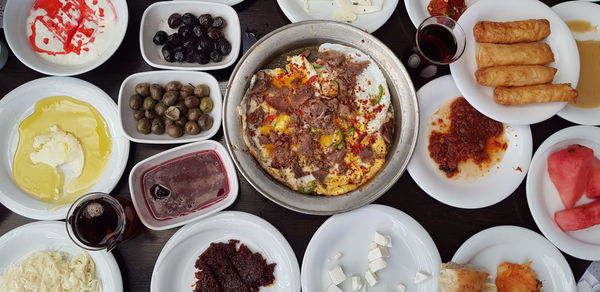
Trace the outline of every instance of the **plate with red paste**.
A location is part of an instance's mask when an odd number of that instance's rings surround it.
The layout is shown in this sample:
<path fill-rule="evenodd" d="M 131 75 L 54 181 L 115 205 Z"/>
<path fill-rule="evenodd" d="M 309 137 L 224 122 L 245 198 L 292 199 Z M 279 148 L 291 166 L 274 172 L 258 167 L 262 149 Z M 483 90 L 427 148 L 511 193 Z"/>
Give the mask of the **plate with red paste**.
<path fill-rule="evenodd" d="M 445 15 L 449 16 L 455 20 L 457 20 L 468 7 L 478 0 L 408 0 L 404 2 L 410 18 L 415 27 L 419 27 L 420 23 L 427 18 L 431 16 L 441 15 Z"/>
<path fill-rule="evenodd" d="M 152 275 L 151 292 L 168 291 L 201 291 L 205 292 L 222 291 L 227 291 L 250 292 L 273 292 L 277 291 L 300 292 L 300 269 L 295 255 L 288 242 L 276 228 L 266 221 L 256 216 L 247 213 L 235 211 L 224 211 L 201 221 L 187 225 L 174 234 L 165 245 L 157 260 Z"/>
<path fill-rule="evenodd" d="M 479 112 L 462 97 L 451 76 L 447 75 L 434 80 L 422 87 L 417 93 L 420 106 L 420 131 L 416 149 L 408 167 L 409 174 L 424 191 L 438 201 L 451 206 L 468 209 L 482 208 L 496 204 L 512 194 L 525 178 L 531 160 L 532 150 L 532 139 L 530 127 L 526 126 L 504 124 L 489 118 Z"/>

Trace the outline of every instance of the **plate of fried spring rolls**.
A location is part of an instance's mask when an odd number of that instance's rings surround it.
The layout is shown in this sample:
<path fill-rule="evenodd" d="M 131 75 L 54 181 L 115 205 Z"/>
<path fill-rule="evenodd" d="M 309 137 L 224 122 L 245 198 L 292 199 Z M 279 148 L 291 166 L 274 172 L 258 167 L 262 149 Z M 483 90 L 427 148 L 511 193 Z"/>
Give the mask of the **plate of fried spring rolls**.
<path fill-rule="evenodd" d="M 577 95 L 575 88 L 579 77 L 579 57 L 576 44 L 566 24 L 546 5 L 538 1 L 505 0 L 507 1 L 481 0 L 471 6 L 461 17 L 458 22 L 466 33 L 467 44 L 463 56 L 456 62 L 450 65 L 453 78 L 466 99 L 480 112 L 498 121 L 515 124 L 532 124 L 548 119 L 562 109 L 566 103 L 575 99 Z"/>

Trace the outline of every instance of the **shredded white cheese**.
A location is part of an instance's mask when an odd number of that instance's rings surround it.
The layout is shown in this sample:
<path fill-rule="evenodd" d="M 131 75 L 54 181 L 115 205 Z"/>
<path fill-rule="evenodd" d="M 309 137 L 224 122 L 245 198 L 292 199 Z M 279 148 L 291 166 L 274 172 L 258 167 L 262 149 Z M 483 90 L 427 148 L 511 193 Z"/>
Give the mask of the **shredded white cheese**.
<path fill-rule="evenodd" d="M 0 292 L 47 292 L 101 292 L 101 283 L 95 276 L 95 264 L 92 258 L 85 252 L 69 260 L 67 255 L 61 252 L 48 251 L 46 252 L 37 252 L 29 256 L 18 265 L 10 267 L 5 274 L 0 276 Z"/>
<path fill-rule="evenodd" d="M 364 14 L 368 14 L 380 11 L 383 7 L 383 0 L 377 5 L 374 5 L 371 0 L 303 0 L 303 8 L 306 13 L 311 14 L 315 14 L 319 12 L 315 9 L 311 9 L 314 5 L 311 4 L 317 1 L 322 2 L 336 3 L 337 9 L 335 9 L 333 17 L 335 21 L 347 22 L 351 22 L 356 20 L 358 15 Z"/>

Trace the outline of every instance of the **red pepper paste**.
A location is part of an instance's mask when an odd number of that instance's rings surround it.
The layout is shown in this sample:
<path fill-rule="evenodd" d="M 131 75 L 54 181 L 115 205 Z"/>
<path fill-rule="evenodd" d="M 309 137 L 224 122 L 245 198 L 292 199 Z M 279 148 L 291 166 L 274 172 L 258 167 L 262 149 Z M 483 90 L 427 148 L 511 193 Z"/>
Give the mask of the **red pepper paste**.
<path fill-rule="evenodd" d="M 427 8 L 427 9 L 431 16 L 444 15 L 448 16 L 457 21 L 462 14 L 467 8 L 464 0 L 431 0 Z"/>

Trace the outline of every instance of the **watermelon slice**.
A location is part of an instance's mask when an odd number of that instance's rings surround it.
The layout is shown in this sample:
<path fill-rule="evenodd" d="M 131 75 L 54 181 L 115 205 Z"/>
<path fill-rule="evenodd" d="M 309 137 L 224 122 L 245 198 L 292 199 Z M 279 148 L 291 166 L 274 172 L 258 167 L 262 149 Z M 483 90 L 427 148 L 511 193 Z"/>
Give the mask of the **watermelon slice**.
<path fill-rule="evenodd" d="M 586 189 L 586 196 L 589 198 L 593 198 L 600 197 L 600 160 L 596 158 L 592 163 L 591 172 L 588 181 Z"/>
<path fill-rule="evenodd" d="M 564 206 L 568 209 L 574 207 L 576 203 L 582 196 L 586 188 L 591 169 L 591 164 L 595 157 L 592 149 L 581 145 L 573 144 L 562 150 L 552 153 L 548 158 L 548 171 L 550 178 L 557 189 L 559 193 Z"/>
<path fill-rule="evenodd" d="M 563 210 L 555 213 L 554 217 L 555 221 L 560 228 L 564 231 L 571 231 L 583 229 L 591 227 L 595 225 L 600 224 L 600 200 L 597 200 L 590 203 L 570 209 Z"/>

